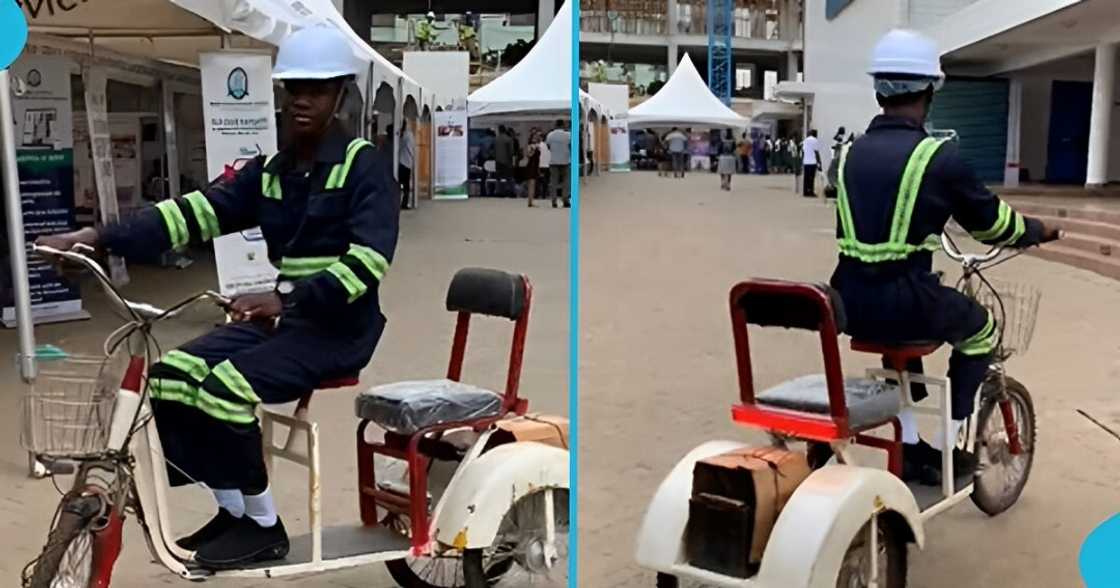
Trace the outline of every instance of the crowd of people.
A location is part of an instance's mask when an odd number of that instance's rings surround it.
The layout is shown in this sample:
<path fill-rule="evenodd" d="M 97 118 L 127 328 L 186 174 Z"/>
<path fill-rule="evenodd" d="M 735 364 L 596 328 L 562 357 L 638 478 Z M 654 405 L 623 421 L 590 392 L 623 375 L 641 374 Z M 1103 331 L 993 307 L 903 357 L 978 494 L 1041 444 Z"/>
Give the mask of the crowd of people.
<path fill-rule="evenodd" d="M 523 136 L 513 128 L 503 124 L 487 131 L 480 141 L 471 163 L 471 178 L 479 183 L 478 195 L 515 198 L 526 197 L 531 208 L 538 197 L 550 199 L 553 207 L 570 207 L 569 181 L 570 151 L 570 133 L 564 120 L 558 119 L 549 131 L 534 126 Z"/>
<path fill-rule="evenodd" d="M 737 138 L 732 130 L 715 131 L 699 136 L 693 134 L 692 129 L 674 127 L 662 135 L 652 129 L 639 132 L 632 142 L 631 149 L 635 169 L 657 168 L 659 176 L 683 178 L 688 171 L 697 169 L 717 173 L 721 180 L 721 190 L 731 190 L 731 178 L 736 174 L 796 174 L 804 176 L 803 195 L 815 197 L 816 174 L 826 171 L 822 167 L 821 147 L 816 130 L 810 130 L 804 139 L 799 140 L 793 136 L 743 133 Z M 844 127 L 840 127 L 834 137 L 831 147 L 831 165 L 826 174 L 826 185 L 830 187 L 835 184 L 836 164 L 841 147 L 855 140 L 854 133 L 848 134 Z M 826 187 L 826 195 L 833 197 L 835 192 Z"/>

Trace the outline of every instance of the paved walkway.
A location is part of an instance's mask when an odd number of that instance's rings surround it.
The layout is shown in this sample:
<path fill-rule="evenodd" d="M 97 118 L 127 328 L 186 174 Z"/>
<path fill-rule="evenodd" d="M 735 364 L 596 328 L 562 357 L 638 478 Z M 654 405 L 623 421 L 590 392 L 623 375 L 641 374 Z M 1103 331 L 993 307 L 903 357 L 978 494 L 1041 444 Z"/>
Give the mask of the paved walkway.
<path fill-rule="evenodd" d="M 716 175 L 694 174 L 681 181 L 638 172 L 611 175 L 589 182 L 582 195 L 582 298 L 580 534 L 581 588 L 653 587 L 654 575 L 633 565 L 633 542 L 646 505 L 660 480 L 687 450 L 714 438 L 759 439 L 757 434 L 731 425 L 729 411 L 736 389 L 726 294 L 734 282 L 750 276 L 826 281 L 834 263 L 834 210 L 827 204 L 794 196 L 791 177 L 735 176 L 732 192 L 720 192 Z M 967 501 L 927 526 L 928 548 L 912 555 L 911 588 L 1018 586 L 1068 587 L 1078 585 L 1077 555 L 1081 540 L 1095 525 L 1117 511 L 1116 487 L 1120 486 L 1120 443 L 1074 412 L 1080 407 L 1113 426 L 1120 425 L 1115 383 L 1120 375 L 1120 284 L 1084 271 L 1024 256 L 993 271 L 992 275 L 1037 283 L 1044 292 L 1033 347 L 1024 359 L 1012 359 L 1008 370 L 1032 390 L 1040 422 L 1040 445 L 1032 477 L 1018 506 L 996 519 L 986 518 Z M 764 333 L 752 338 L 757 384 L 765 387 L 821 368 L 812 337 L 790 332 Z M 878 360 L 844 351 L 845 370 L 852 374 Z M 930 371 L 943 371 L 946 353 L 938 354 Z"/>
<path fill-rule="evenodd" d="M 525 207 L 524 201 L 486 199 L 463 202 L 426 203 L 420 211 L 404 213 L 397 257 L 382 290 L 383 309 L 390 322 L 372 363 L 362 374 L 362 387 L 410 378 L 441 377 L 445 373 L 454 318 L 444 310 L 444 294 L 454 271 L 465 266 L 490 267 L 529 274 L 535 288 L 521 390 L 535 411 L 568 414 L 568 216 L 564 210 Z M 0 510 L 0 586 L 17 586 L 21 567 L 38 553 L 59 496 L 48 481 L 27 479 L 25 454 L 17 448 L 19 394 L 11 360 L 0 361 L 0 377 L 10 385 L 0 400 L 0 430 L 9 431 L 0 451 L 0 484 L 5 490 Z M 327 525 L 358 521 L 353 403 L 357 388 L 324 392 L 316 398 L 311 411 L 323 430 L 324 514 Z M 134 284 L 127 290 L 131 298 L 165 304 L 217 284 L 212 264 L 203 260 L 185 271 L 133 268 Z M 475 322 L 464 375 L 466 380 L 501 390 L 508 358 L 509 322 L 496 320 Z M 185 584 L 151 561 L 138 526 L 126 522 L 125 549 L 114 576 L 113 587 L 130 588 Z M 70 351 L 94 350 L 116 322 L 91 283 L 85 295 L 95 319 L 88 322 L 45 327 L 39 332 L 40 343 L 55 343 Z M 286 586 L 380 588 L 394 586 L 380 564 L 346 572 L 287 580 L 219 582 L 222 587 Z M 280 463 L 274 487 L 285 523 L 292 534 L 306 532 L 306 473 L 296 466 Z M 181 519 L 175 527 L 188 532 L 213 514 L 206 494 L 196 489 L 180 489 L 172 494 Z M 160 341 L 167 347 L 200 333 L 220 318 L 214 311 L 200 310 L 160 333 Z M 0 333 L 0 357 L 11 358 L 15 352 L 15 332 Z"/>

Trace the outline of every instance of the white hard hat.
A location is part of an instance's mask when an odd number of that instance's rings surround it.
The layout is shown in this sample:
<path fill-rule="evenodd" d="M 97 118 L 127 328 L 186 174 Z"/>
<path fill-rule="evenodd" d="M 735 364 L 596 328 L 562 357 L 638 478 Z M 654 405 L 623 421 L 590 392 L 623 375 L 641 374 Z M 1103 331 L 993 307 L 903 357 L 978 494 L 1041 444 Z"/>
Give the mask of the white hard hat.
<path fill-rule="evenodd" d="M 337 28 L 330 26 L 314 26 L 297 30 L 280 43 L 272 78 L 276 80 L 324 80 L 357 75 L 359 71 L 359 64 L 349 40 Z"/>
<path fill-rule="evenodd" d="M 429 11 L 426 15 L 427 19 L 428 18 L 434 19 L 436 15 L 435 14 L 433 11 Z"/>
<path fill-rule="evenodd" d="M 871 63 L 868 73 L 876 77 L 890 77 L 894 74 L 910 78 L 944 79 L 944 75 L 940 62 L 940 53 L 935 41 L 915 31 L 903 29 L 890 30 L 876 45 L 871 56 Z"/>

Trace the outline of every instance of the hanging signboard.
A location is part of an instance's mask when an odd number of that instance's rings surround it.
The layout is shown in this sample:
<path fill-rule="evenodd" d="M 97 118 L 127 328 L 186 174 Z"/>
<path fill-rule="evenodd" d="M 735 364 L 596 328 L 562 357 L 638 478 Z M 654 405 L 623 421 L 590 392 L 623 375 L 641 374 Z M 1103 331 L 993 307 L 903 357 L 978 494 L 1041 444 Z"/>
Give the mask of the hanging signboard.
<path fill-rule="evenodd" d="M 246 163 L 259 155 L 274 154 L 278 149 L 271 72 L 271 57 L 266 53 L 231 52 L 200 53 L 208 178 L 217 179 L 230 177 Z M 269 263 L 267 248 L 259 228 L 219 237 L 214 243 L 216 263 L 221 293 L 228 295 L 272 290 L 278 271 Z"/>
<path fill-rule="evenodd" d="M 84 79 L 86 113 L 89 132 L 90 151 L 92 155 L 97 198 L 99 205 L 101 224 L 119 221 L 118 197 L 107 103 L 107 77 L 104 69 L 97 67 L 86 67 Z M 112 255 L 109 259 L 110 278 L 117 286 L 128 284 L 129 279 L 123 259 Z"/>
<path fill-rule="evenodd" d="M 468 161 L 467 110 L 445 111 L 434 112 L 434 123 L 436 127 L 435 140 L 435 199 L 465 199 L 468 195 Z"/>
<path fill-rule="evenodd" d="M 627 119 L 611 119 L 609 123 L 610 139 L 609 143 L 610 151 L 610 171 L 615 172 L 626 172 L 630 171 L 630 142 L 628 124 Z"/>
<path fill-rule="evenodd" d="M 12 64 L 12 73 L 21 80 L 26 89 L 23 93 L 12 97 L 15 120 L 16 154 L 26 242 L 31 243 L 39 236 L 69 231 L 75 228 L 73 209 L 73 140 L 70 71 L 70 62 L 64 58 L 27 55 Z M 36 322 L 49 322 L 85 318 L 78 288 L 61 277 L 50 264 L 38 256 L 31 255 L 28 259 L 29 280 L 33 317 Z M 2 319 L 5 326 L 15 327 L 15 313 L 10 271 L 4 271 L 2 278 L 5 282 L 2 289 L 3 303 Z"/>

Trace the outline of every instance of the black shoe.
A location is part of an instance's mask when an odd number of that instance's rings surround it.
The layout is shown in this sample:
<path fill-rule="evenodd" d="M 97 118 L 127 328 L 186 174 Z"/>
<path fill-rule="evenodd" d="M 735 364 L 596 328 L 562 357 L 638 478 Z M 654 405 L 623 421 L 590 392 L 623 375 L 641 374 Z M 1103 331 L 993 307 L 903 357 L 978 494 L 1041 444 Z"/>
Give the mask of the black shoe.
<path fill-rule="evenodd" d="M 570 201 L 565 201 L 563 207 L 566 208 L 571 208 L 571 204 Z"/>
<path fill-rule="evenodd" d="M 917 444 L 903 444 L 903 464 L 902 481 L 907 482 L 916 482 L 922 485 L 931 486 L 937 486 L 941 484 L 940 465 L 940 452 L 924 441 L 920 439 Z"/>
<path fill-rule="evenodd" d="M 551 203 L 553 208 L 558 208 L 556 199 L 553 199 Z"/>
<path fill-rule="evenodd" d="M 282 559 L 287 556 L 290 548 L 289 539 L 282 523 L 279 519 L 273 527 L 264 528 L 247 515 L 236 521 L 235 525 L 217 538 L 203 545 L 196 554 L 195 561 L 203 568 L 215 570 L 234 569 L 256 562 Z"/>
<path fill-rule="evenodd" d="M 202 527 L 193 533 L 176 541 L 176 545 L 188 551 L 197 551 L 200 547 L 221 535 L 234 526 L 239 520 L 224 508 L 219 508 L 218 514 L 214 517 Z"/>

